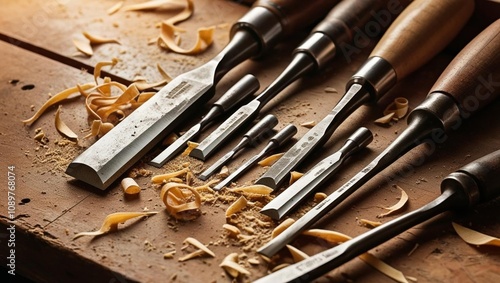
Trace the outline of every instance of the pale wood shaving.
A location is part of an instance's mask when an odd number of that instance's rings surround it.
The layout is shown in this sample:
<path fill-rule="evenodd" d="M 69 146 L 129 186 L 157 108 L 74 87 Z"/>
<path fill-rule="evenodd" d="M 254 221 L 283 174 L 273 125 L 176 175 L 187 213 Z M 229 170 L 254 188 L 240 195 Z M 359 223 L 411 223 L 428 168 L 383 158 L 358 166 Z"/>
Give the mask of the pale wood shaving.
<path fill-rule="evenodd" d="M 231 277 L 235 278 L 239 276 L 241 274 L 248 275 L 252 274 L 249 271 L 242 266 L 238 264 L 238 254 L 236 253 L 232 253 L 228 255 L 227 255 L 220 264 L 219 266 L 223 268 Z"/>
<path fill-rule="evenodd" d="M 156 175 L 151 178 L 151 182 L 154 184 L 160 184 L 165 182 L 169 182 L 170 179 L 177 177 L 186 175 L 191 170 L 188 168 L 184 168 L 182 169 L 174 172 L 158 175 Z"/>
<path fill-rule="evenodd" d="M 401 191 L 401 195 L 400 199 L 397 203 L 390 207 L 384 207 L 384 209 L 388 210 L 387 212 L 377 215 L 378 218 L 384 217 L 389 215 L 400 210 L 400 209 L 404 207 L 408 200 L 408 196 L 406 192 L 400 187 L 396 185 L 395 187 L 399 189 Z"/>
<path fill-rule="evenodd" d="M 115 13 L 121 9 L 124 3 L 124 1 L 119 1 L 108 9 L 107 12 L 108 15 L 111 15 Z"/>
<path fill-rule="evenodd" d="M 143 3 L 128 5 L 123 8 L 124 11 L 136 11 L 149 10 L 153 10 L 161 8 L 169 9 L 182 7 L 184 1 L 172 0 L 154 0 L 150 1 L 147 1 Z"/>
<path fill-rule="evenodd" d="M 244 196 L 240 196 L 238 199 L 229 206 L 225 213 L 226 218 L 230 217 L 235 214 L 239 212 L 244 209 L 247 205 L 248 201 L 247 200 Z"/>
<path fill-rule="evenodd" d="M 289 186 L 290 185 L 291 185 L 299 179 L 305 174 L 300 172 L 294 171 L 293 170 L 290 174 Z"/>
<path fill-rule="evenodd" d="M 96 231 L 90 232 L 83 232 L 76 234 L 73 238 L 73 240 L 82 236 L 96 236 L 104 234 L 110 231 L 117 230 L 118 224 L 123 223 L 128 220 L 138 217 L 153 215 L 158 212 L 118 212 L 114 213 L 108 215 L 105 219 L 100 229 Z"/>
<path fill-rule="evenodd" d="M 469 244 L 478 246 L 487 245 L 496 246 L 500 246 L 500 239 L 481 233 L 471 229 L 467 228 L 456 223 L 452 222 L 452 224 L 456 232 L 463 240 Z"/>
<path fill-rule="evenodd" d="M 196 189 L 188 185 L 171 182 L 164 185 L 161 190 L 160 197 L 166 207 L 167 212 L 176 219 L 181 220 L 188 221 L 193 220 L 197 218 L 201 215 L 200 206 L 201 208 L 201 197 Z"/>
<path fill-rule="evenodd" d="M 88 56 L 92 56 L 93 55 L 93 51 L 89 40 L 87 39 L 85 39 L 73 38 L 73 43 L 77 50 L 84 54 Z"/>
<path fill-rule="evenodd" d="M 290 252 L 295 263 L 299 262 L 307 258 L 309 258 L 309 255 L 295 247 L 290 245 L 286 245 L 286 246 Z"/>
<path fill-rule="evenodd" d="M 259 165 L 263 167 L 267 166 L 271 166 L 280 158 L 285 154 L 283 153 L 278 153 L 273 155 L 272 155 L 258 162 L 258 166 Z"/>
<path fill-rule="evenodd" d="M 187 147 L 182 154 L 182 156 L 188 156 L 192 150 L 196 148 L 199 144 L 199 143 L 188 141 L 187 143 Z"/>
<path fill-rule="evenodd" d="M 276 227 L 273 230 L 271 234 L 271 237 L 274 238 L 276 237 L 289 227 L 295 222 L 295 220 L 291 218 L 288 218 L 286 219 Z"/>
<path fill-rule="evenodd" d="M 89 40 L 90 44 L 95 44 L 114 43 L 119 44 L 121 43 L 117 40 L 113 38 L 107 38 L 93 34 L 90 34 L 90 33 L 86 31 L 82 32 L 83 36 Z"/>
<path fill-rule="evenodd" d="M 309 129 L 314 127 L 316 124 L 316 122 L 314 121 L 307 121 L 309 122 L 305 122 L 299 125 L 303 126 L 301 127 L 309 128 Z"/>
<path fill-rule="evenodd" d="M 318 192 L 316 193 L 315 194 L 313 200 L 316 203 L 318 203 L 322 201 L 326 198 L 327 198 L 327 194 L 326 194 L 322 192 Z"/>
<path fill-rule="evenodd" d="M 382 222 L 378 221 L 373 221 L 365 219 L 360 219 L 359 218 L 358 223 L 362 226 L 370 228 L 374 228 L 379 226 L 382 225 Z"/>
<path fill-rule="evenodd" d="M 261 195 L 269 195 L 273 190 L 273 189 L 267 186 L 263 185 L 249 185 L 251 186 L 240 187 L 229 189 L 230 192 L 234 192 L 250 194 Z"/>
<path fill-rule="evenodd" d="M 61 108 L 62 106 L 60 105 L 57 110 L 55 116 L 55 126 L 57 131 L 62 135 L 70 140 L 75 141 L 79 140 L 78 139 L 78 135 L 73 131 L 64 123 L 60 117 Z"/>

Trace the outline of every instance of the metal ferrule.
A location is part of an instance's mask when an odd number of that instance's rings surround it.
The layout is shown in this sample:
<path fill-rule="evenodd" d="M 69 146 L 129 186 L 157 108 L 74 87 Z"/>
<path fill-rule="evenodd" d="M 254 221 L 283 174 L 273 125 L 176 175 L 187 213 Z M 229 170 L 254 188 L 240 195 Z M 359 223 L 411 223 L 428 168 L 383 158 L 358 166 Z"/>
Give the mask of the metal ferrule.
<path fill-rule="evenodd" d="M 243 29 L 251 31 L 259 41 L 261 46 L 260 53 L 262 53 L 267 50 L 270 46 L 274 46 L 279 39 L 283 32 L 283 28 L 282 27 L 279 19 L 277 16 L 267 9 L 262 7 L 254 7 L 232 26 L 231 31 L 231 37 L 239 30 Z"/>
<path fill-rule="evenodd" d="M 476 183 L 474 179 L 465 173 L 458 171 L 459 172 L 454 172 L 450 174 L 442 181 L 441 186 L 441 191 L 443 192 L 448 189 L 452 189 L 456 191 L 460 191 L 464 193 L 468 200 L 469 206 L 473 206 L 480 202 L 480 192 L 478 184 Z"/>
<path fill-rule="evenodd" d="M 315 32 L 308 37 L 303 43 L 294 50 L 294 54 L 301 52 L 309 54 L 315 61 L 318 68 L 324 67 L 328 62 L 334 58 L 336 51 L 336 47 L 333 41 L 326 35 L 320 32 Z"/>
<path fill-rule="evenodd" d="M 397 80 L 397 75 L 394 69 L 391 64 L 384 59 L 380 57 L 375 56 L 369 58 L 365 63 L 351 78 L 347 85 L 347 90 L 352 84 L 356 83 L 360 84 L 364 86 L 368 86 L 377 100 L 396 84 Z"/>
<path fill-rule="evenodd" d="M 419 115 L 420 112 L 426 112 L 427 114 L 431 114 L 441 121 L 445 131 L 449 130 L 453 125 L 455 125 L 460 118 L 460 110 L 453 98 L 443 93 L 439 92 L 431 92 L 427 97 L 420 105 L 413 110 L 408 119 L 408 121 L 411 121 L 415 115 Z"/>

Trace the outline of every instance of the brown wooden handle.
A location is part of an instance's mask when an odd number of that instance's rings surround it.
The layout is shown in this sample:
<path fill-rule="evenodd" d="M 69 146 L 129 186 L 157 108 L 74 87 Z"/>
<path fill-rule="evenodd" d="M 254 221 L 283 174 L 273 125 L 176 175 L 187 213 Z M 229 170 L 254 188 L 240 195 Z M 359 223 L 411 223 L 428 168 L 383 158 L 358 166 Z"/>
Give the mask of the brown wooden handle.
<path fill-rule="evenodd" d="M 432 87 L 431 93 L 438 92 L 453 96 L 455 101 L 458 103 L 463 116 L 469 115 L 485 106 L 500 95 L 500 19 L 493 23 L 471 41 L 455 58 L 444 71 Z"/>
<path fill-rule="evenodd" d="M 354 29 L 362 26 L 370 20 L 374 13 L 377 17 L 381 9 L 386 6 L 389 1 L 387 0 L 365 0 L 361 1 L 355 0 L 344 0 L 334 7 L 322 21 L 314 28 L 313 32 L 321 32 L 327 35 L 338 45 L 342 42 L 348 43 L 352 41 L 355 33 Z M 402 11 L 404 7 L 403 5 L 399 5 L 394 11 L 384 11 L 390 14 L 388 15 L 380 16 L 385 23 L 381 23 L 380 25 L 384 24 L 386 28 L 398 14 Z"/>
<path fill-rule="evenodd" d="M 269 10 L 279 18 L 285 35 L 288 35 L 298 30 L 302 30 L 306 27 L 322 19 L 333 7 L 339 0 L 310 0 L 306 1 L 302 0 L 259 0 L 254 3 L 253 7 L 258 6 L 263 7 Z"/>
<path fill-rule="evenodd" d="M 381 57 L 390 63 L 395 70 L 398 80 L 403 78 L 426 63 L 445 47 L 458 33 L 468 20 L 473 12 L 474 8 L 474 0 L 415 0 L 403 11 L 389 28 L 375 48 L 371 55 Z"/>

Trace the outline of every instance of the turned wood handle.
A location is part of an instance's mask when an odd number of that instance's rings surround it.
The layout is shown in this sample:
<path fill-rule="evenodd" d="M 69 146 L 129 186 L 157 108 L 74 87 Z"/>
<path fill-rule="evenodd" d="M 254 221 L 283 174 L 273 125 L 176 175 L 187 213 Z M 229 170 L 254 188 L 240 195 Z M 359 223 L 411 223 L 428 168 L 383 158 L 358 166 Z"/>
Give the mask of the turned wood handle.
<path fill-rule="evenodd" d="M 455 37 L 465 24 L 473 13 L 474 7 L 474 0 L 415 0 L 400 14 L 381 39 L 373 51 L 370 56 L 375 56 L 382 57 L 391 64 L 397 75 L 397 79 L 400 80 L 426 63 L 445 47 Z"/>
<path fill-rule="evenodd" d="M 460 108 L 462 115 L 467 116 L 480 109 L 485 106 L 500 95 L 500 19 L 493 23 L 471 41 L 453 60 L 446 68 L 433 86 L 431 92 L 438 92 L 453 96 Z"/>
<path fill-rule="evenodd" d="M 275 14 L 280 20 L 285 35 L 291 34 L 317 22 L 323 18 L 333 7 L 339 0 L 310 0 L 306 1 L 302 0 L 259 0 L 254 3 L 253 7 L 258 6 L 266 8 Z"/>
<path fill-rule="evenodd" d="M 322 21 L 314 28 L 313 32 L 321 32 L 329 36 L 337 45 L 341 42 L 352 42 L 355 33 L 354 28 L 362 26 L 372 19 L 373 15 L 379 13 L 381 9 L 387 6 L 389 0 L 365 0 L 361 1 L 357 0 L 344 0 L 334 7 Z M 389 25 L 396 16 L 402 11 L 404 7 L 402 4 L 397 7 L 386 7 L 391 9 L 391 11 L 384 11 L 390 15 L 381 16 L 385 22 L 380 25 Z"/>

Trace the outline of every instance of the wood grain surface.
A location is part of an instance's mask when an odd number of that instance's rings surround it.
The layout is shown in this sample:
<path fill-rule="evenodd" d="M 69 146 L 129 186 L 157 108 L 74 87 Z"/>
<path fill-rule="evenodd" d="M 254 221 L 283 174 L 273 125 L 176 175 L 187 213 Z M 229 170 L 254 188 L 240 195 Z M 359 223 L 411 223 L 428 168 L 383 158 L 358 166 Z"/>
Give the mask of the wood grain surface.
<path fill-rule="evenodd" d="M 116 57 L 121 60 L 115 67 L 106 71 L 128 82 L 139 74 L 153 81 L 162 78 L 156 69 L 157 62 L 174 77 L 211 59 L 227 43 L 230 25 L 250 8 L 232 1 L 195 0 L 195 15 L 179 25 L 186 29 L 182 43 L 188 46 L 194 41 L 194 32 L 199 26 L 217 25 L 213 45 L 204 53 L 194 56 L 177 55 L 147 43 L 159 33 L 156 23 L 179 12 L 166 9 L 138 12 L 119 11 L 111 16 L 105 11 L 118 1 L 48 1 L 20 0 L 3 3 L 0 13 L 0 49 L 2 56 L 0 74 L 0 183 L 0 249 L 2 272 L 7 272 L 8 243 L 10 222 L 7 196 L 8 166 L 15 166 L 15 268 L 18 280 L 23 276 L 35 282 L 248 282 L 266 275 L 272 268 L 254 251 L 263 244 L 277 223 L 250 211 L 239 225 L 249 235 L 255 230 L 253 241 L 243 244 L 227 236 L 222 227 L 226 220 L 224 214 L 231 202 L 225 201 L 221 192 L 218 199 L 201 205 L 202 214 L 198 219 L 188 222 L 177 221 L 168 215 L 159 197 L 160 190 L 151 183 L 151 176 L 135 178 L 143 190 L 138 198 L 126 198 L 117 184 L 103 192 L 75 181 L 64 173 L 67 164 L 94 141 L 80 139 L 77 145 L 67 143 L 54 127 L 55 106 L 50 108 L 32 127 L 24 126 L 20 120 L 28 118 L 53 94 L 74 85 L 94 81 L 88 71 L 98 62 Z M 449 133 L 446 141 L 431 148 L 422 145 L 411 151 L 360 189 L 314 226 L 356 236 L 368 230 L 356 222 L 361 218 L 385 222 L 422 205 L 438 196 L 440 183 L 445 176 L 464 165 L 500 147 L 500 102 L 494 101 L 456 131 Z M 451 226 L 452 220 L 489 235 L 500 237 L 500 203 L 498 199 L 466 212 L 444 214 L 413 228 L 373 250 L 375 255 L 419 282 L 497 282 L 500 278 L 500 253 L 499 248 L 470 246 L 458 237 Z M 347 181 L 376 156 L 407 127 L 403 119 L 385 127 L 373 123 L 395 97 L 408 97 L 411 110 L 420 103 L 461 45 L 459 37 L 452 47 L 440 53 L 427 64 L 397 84 L 378 104 L 361 107 L 338 129 L 324 147 L 307 160 L 299 170 L 304 172 L 340 147 L 346 138 L 360 126 L 368 127 L 374 133 L 374 141 L 365 149 L 355 155 L 320 191 L 330 193 Z M 279 129 L 292 122 L 299 128 L 298 138 L 308 130 L 301 123 L 321 120 L 333 107 L 343 94 L 346 82 L 368 56 L 378 39 L 373 37 L 367 46 L 349 57 L 340 54 L 323 72 L 299 80 L 271 101 L 261 112 L 261 116 L 271 113 L 279 117 Z M 261 90 L 275 78 L 288 62 L 293 49 L 307 34 L 299 33 L 277 46 L 273 55 L 244 63 L 227 75 L 218 85 L 215 99 L 244 74 L 252 73 L 261 81 Z M 316 282 L 391 282 L 388 278 L 356 258 L 321 278 Z M 122 211 L 141 211 L 146 208 L 159 214 L 120 225 L 117 231 L 98 237 L 73 238 L 78 232 L 98 230 L 107 214 Z M 154 174 L 169 172 L 187 160 L 201 172 L 235 145 L 239 138 L 234 138 L 205 163 L 187 157 L 178 157 L 158 170 L 145 162 L 161 151 L 161 145 L 133 167 L 150 171 Z M 83 98 L 77 97 L 62 104 L 62 119 L 81 137 L 89 127 Z M 116 38 L 122 43 L 95 46 L 93 57 L 77 55 L 71 40 L 85 30 L 103 36 Z M 204 256 L 184 262 L 177 260 L 188 252 L 181 248 L 186 237 L 195 237 L 214 251 L 215 257 Z M 218 266 L 229 253 L 239 253 L 241 262 L 252 274 L 234 280 Z M 409 202 L 401 212 L 381 219 L 375 217 L 383 211 L 380 206 L 390 206 L 398 201 L 399 192 L 393 185 L 398 185 L 409 194 Z M 238 180 L 236 185 L 249 185 L 267 169 L 257 166 Z M 318 245 L 300 237 L 294 244 L 311 254 L 326 248 L 325 244 Z M 228 166 L 231 171 L 261 149 L 261 145 L 241 153 Z M 201 109 L 177 131 L 187 130 L 207 109 Z M 49 142 L 42 144 L 33 138 L 38 128 L 45 132 Z M 315 204 L 310 200 L 290 217 L 297 218 Z M 465 38 L 477 31 L 477 22 L 470 22 L 466 28 Z M 252 217 L 269 222 L 270 227 L 259 229 Z M 165 259 L 163 255 L 173 249 L 177 250 L 173 259 Z M 259 258 L 259 265 L 248 264 L 250 258 Z M 38 54 L 25 48 L 35 50 L 22 42 L 38 47 Z M 279 254 L 284 261 L 289 261 L 288 253 Z M 420 166 L 409 166 L 417 160 L 423 160 Z M 208 134 L 215 125 L 202 134 L 198 141 Z M 125 1 L 129 4 L 140 1 Z"/>

